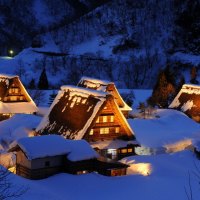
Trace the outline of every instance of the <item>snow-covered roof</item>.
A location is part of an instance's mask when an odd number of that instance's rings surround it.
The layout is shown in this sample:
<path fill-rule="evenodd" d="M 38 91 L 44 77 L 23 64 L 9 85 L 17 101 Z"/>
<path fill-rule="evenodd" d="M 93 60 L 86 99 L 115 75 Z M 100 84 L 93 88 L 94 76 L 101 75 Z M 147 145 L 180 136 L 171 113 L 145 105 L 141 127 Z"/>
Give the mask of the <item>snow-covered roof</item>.
<path fill-rule="evenodd" d="M 81 88 L 74 86 L 62 86 L 50 108 L 48 112 L 45 116 L 36 130 L 38 132 L 41 134 L 57 133 L 62 135 L 66 138 L 75 139 L 82 139 L 86 133 L 90 130 L 92 123 L 94 123 L 98 113 L 101 111 L 106 103 L 110 99 L 114 107 L 118 112 L 123 123 L 122 123 L 124 127 L 131 137 L 133 136 L 133 132 L 124 116 L 121 112 L 114 98 L 111 94 L 104 92 L 93 90 L 86 88 Z"/>
<path fill-rule="evenodd" d="M 114 83 L 109 81 L 97 79 L 95 78 L 85 77 L 85 76 L 81 78 L 81 79 L 77 85 L 80 87 L 88 88 L 99 91 L 107 92 L 113 95 L 115 98 L 120 108 L 120 110 L 125 111 L 131 111 L 132 109 L 132 108 L 128 106 L 119 93 Z"/>
<path fill-rule="evenodd" d="M 94 90 L 104 91 L 104 92 L 106 91 L 106 87 L 110 84 L 114 84 L 115 83 L 106 80 L 102 80 L 94 78 L 83 76 L 79 82 L 78 84 L 79 86 L 82 85 L 87 88 L 96 89 Z"/>
<path fill-rule="evenodd" d="M 200 114 L 200 86 L 198 85 L 188 84 L 184 84 L 179 92 L 175 98 L 170 105 L 169 108 L 175 108 L 184 112 L 190 116 L 190 117 L 195 116 Z"/>
<path fill-rule="evenodd" d="M 60 87 L 62 88 L 61 89 L 62 91 L 66 91 L 70 90 L 70 94 L 71 96 L 78 95 L 84 97 L 88 97 L 90 95 L 97 97 L 104 97 L 109 94 L 106 92 L 93 90 L 88 88 L 84 88 L 71 85 L 64 85 Z"/>
<path fill-rule="evenodd" d="M 0 78 L 11 79 L 17 77 L 18 77 L 20 76 L 8 74 L 0 74 Z"/>
<path fill-rule="evenodd" d="M 35 131 L 42 132 L 50 132 L 62 134 L 64 137 L 72 139 L 82 139 L 85 133 L 91 124 L 94 118 L 101 107 L 106 100 L 107 96 L 111 96 L 107 93 L 92 90 L 85 88 L 81 88 L 74 86 L 62 86 L 50 108 L 48 112 L 43 119 L 40 124 Z"/>
<path fill-rule="evenodd" d="M 22 138 L 17 141 L 17 144 L 22 150 L 26 155 L 29 160 L 31 160 L 39 158 L 50 157 L 60 155 L 66 155 L 69 160 L 73 161 L 88 160 L 86 159 L 98 158 L 99 156 L 91 147 L 85 140 L 69 140 L 65 139 L 61 136 L 55 135 L 45 135 L 47 136 L 42 136 L 30 137 Z"/>

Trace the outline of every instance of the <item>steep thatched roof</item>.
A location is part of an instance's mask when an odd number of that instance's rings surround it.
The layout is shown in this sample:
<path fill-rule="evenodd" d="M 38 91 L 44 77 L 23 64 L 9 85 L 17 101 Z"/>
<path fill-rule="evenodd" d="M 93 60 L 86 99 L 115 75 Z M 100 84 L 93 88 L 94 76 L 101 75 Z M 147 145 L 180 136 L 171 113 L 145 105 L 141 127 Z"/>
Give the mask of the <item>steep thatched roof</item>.
<path fill-rule="evenodd" d="M 82 77 L 77 86 L 81 87 L 88 88 L 99 91 L 107 92 L 113 95 L 117 103 L 120 108 L 120 110 L 125 110 L 129 111 L 133 110 L 126 104 L 121 96 L 118 91 L 114 83 L 109 81 L 103 80 L 87 77 Z"/>
<path fill-rule="evenodd" d="M 179 92 L 171 104 L 170 104 L 169 108 L 172 108 L 180 110 L 187 114 L 189 116 L 193 118 L 197 117 L 198 115 L 200 118 L 200 86 L 196 85 L 186 84 L 184 84 Z M 198 119 L 197 121 L 199 121 Z"/>
<path fill-rule="evenodd" d="M 35 104 L 31 98 L 23 85 L 20 80 L 18 76 L 14 75 L 12 75 L 0 74 L 0 113 L 32 113 L 37 111 L 38 110 Z M 13 84 L 17 85 L 21 92 L 20 92 L 20 96 L 23 96 L 23 101 L 5 101 L 6 98 L 10 96 L 9 89 L 13 87 L 12 86 Z M 16 94 L 17 97 L 19 94 Z"/>
<path fill-rule="evenodd" d="M 76 139 L 82 139 L 86 133 L 91 129 L 97 118 L 99 113 L 100 113 L 106 104 L 107 101 L 109 100 L 113 101 L 113 105 L 120 115 L 124 125 L 128 131 L 131 136 L 133 133 L 125 118 L 119 109 L 112 95 L 108 94 L 107 92 L 103 92 L 84 88 L 80 88 L 75 86 L 62 86 L 58 94 L 50 108 L 47 114 L 43 119 L 39 126 L 37 127 L 36 131 L 42 134 L 54 133 L 63 135 L 65 138 Z"/>

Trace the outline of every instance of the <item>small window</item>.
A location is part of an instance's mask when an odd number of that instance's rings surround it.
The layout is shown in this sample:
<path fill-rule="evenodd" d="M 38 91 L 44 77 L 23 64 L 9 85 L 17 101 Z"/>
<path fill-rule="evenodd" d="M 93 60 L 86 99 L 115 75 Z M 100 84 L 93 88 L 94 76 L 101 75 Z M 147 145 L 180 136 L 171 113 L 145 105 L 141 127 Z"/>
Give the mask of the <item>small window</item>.
<path fill-rule="evenodd" d="M 115 133 L 119 133 L 119 129 L 120 131 L 119 127 L 116 127 L 115 129 Z"/>
<path fill-rule="evenodd" d="M 89 133 L 89 135 L 93 135 L 94 133 L 94 129 L 91 129 Z"/>
<path fill-rule="evenodd" d="M 109 134 L 109 128 L 100 128 L 100 134 Z"/>
<path fill-rule="evenodd" d="M 114 115 L 110 116 L 110 122 L 114 122 L 114 116 L 112 116 Z"/>
<path fill-rule="evenodd" d="M 10 96 L 10 100 L 13 101 L 17 101 L 17 96 Z"/>
<path fill-rule="evenodd" d="M 50 161 L 45 161 L 45 167 L 49 167 L 50 165 Z"/>
<path fill-rule="evenodd" d="M 127 153 L 127 149 L 121 149 L 121 153 Z"/>
<path fill-rule="evenodd" d="M 99 123 L 99 116 L 96 121 L 96 123 Z"/>
<path fill-rule="evenodd" d="M 128 151 L 128 153 L 132 153 L 133 149 L 129 148 Z"/>
<path fill-rule="evenodd" d="M 107 116 L 103 116 L 103 122 L 107 122 Z"/>

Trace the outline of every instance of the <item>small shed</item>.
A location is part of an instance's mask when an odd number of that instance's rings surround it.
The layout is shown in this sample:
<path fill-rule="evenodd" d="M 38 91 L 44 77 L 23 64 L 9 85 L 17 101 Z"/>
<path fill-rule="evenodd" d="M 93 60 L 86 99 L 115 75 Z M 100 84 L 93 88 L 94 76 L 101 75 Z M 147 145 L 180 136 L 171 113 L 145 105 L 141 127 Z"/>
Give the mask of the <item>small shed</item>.
<path fill-rule="evenodd" d="M 115 168 L 118 166 L 118 172 L 123 168 L 126 173 L 127 165 L 116 163 L 112 164 L 100 161 L 100 157 L 96 151 L 92 149 L 90 145 L 84 140 L 69 140 L 65 139 L 61 136 L 55 135 L 47 135 L 45 136 L 39 136 L 28 138 L 22 138 L 17 141 L 9 151 L 16 151 L 16 173 L 21 176 L 31 179 L 42 179 L 61 172 L 65 172 L 73 174 L 81 174 L 95 171 L 102 174 L 109 175 L 113 174 L 107 173 L 108 169 Z M 119 175 L 123 173 L 120 172 Z"/>

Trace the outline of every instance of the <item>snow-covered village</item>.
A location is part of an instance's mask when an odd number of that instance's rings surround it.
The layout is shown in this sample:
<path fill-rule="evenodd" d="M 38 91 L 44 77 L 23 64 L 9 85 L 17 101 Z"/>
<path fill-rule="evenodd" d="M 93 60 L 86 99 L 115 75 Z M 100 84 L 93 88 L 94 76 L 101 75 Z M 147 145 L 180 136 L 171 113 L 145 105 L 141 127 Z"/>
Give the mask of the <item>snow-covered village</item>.
<path fill-rule="evenodd" d="M 200 59 L 200 0 L 97 0 L 0 0 L 0 163 L 0 200 L 122 200 L 126 199 L 149 200 L 200 200 Z"/>

